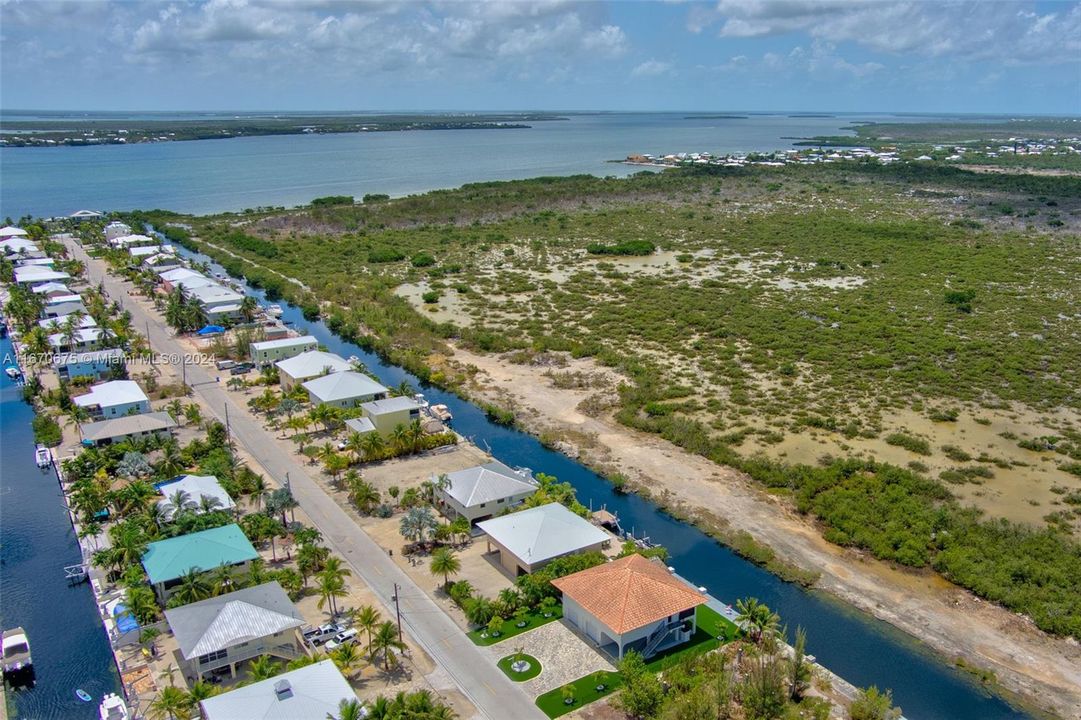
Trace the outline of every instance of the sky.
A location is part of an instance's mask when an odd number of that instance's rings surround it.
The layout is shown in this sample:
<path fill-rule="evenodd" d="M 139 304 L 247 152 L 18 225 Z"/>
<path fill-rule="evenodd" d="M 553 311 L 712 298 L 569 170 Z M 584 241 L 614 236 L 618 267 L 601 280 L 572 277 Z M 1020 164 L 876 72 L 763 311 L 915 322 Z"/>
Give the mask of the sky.
<path fill-rule="evenodd" d="M 561 0 L 469 2 L 457 0 L 212 0 L 191 2 L 0 0 L 0 105 L 1 109 L 166 110 L 761 110 L 936 113 L 1081 114 L 1081 2 L 826 0 L 720 0 L 716 2 L 576 2 Z"/>

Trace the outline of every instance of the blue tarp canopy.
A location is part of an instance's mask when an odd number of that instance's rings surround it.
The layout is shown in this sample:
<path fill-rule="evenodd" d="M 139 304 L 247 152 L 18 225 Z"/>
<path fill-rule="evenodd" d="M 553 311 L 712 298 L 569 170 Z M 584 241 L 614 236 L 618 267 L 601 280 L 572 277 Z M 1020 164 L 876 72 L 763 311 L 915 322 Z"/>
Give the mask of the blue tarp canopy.
<path fill-rule="evenodd" d="M 113 610 L 113 614 L 117 624 L 118 632 L 122 634 L 137 630 L 140 626 L 134 616 L 123 603 L 118 603 Z"/>
<path fill-rule="evenodd" d="M 199 330 L 196 334 L 202 336 L 213 334 L 223 333 L 226 329 L 224 327 L 216 325 L 208 325 L 203 328 Z"/>

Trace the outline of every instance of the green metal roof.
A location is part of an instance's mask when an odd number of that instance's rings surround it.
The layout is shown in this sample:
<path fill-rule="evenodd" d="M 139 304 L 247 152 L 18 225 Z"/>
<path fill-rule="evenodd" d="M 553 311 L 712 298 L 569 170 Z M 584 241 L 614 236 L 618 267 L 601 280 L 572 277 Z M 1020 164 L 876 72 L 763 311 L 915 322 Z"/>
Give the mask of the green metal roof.
<path fill-rule="evenodd" d="M 256 558 L 258 554 L 237 524 L 229 525 L 150 543 L 141 560 L 152 584 L 163 583 L 180 577 L 193 567 L 206 571 L 212 570 L 223 564 L 232 565 Z"/>

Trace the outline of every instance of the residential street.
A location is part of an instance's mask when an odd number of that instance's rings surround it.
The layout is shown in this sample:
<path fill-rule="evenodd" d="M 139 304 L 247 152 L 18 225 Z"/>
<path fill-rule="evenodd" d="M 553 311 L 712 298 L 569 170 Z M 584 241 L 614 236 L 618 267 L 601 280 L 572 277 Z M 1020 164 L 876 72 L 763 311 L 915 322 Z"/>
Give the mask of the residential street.
<path fill-rule="evenodd" d="M 230 398 L 222 386 L 203 367 L 190 365 L 186 369 L 187 382 L 224 423 L 227 412 L 233 440 L 257 458 L 278 483 L 284 484 L 287 474 L 293 495 L 332 548 L 348 561 L 357 576 L 363 579 L 384 603 L 389 617 L 394 617 L 392 596 L 395 582 L 400 588 L 403 627 L 454 681 L 462 693 L 488 718 L 541 718 L 545 717 L 521 689 L 509 680 L 465 635 L 434 601 L 388 558 L 384 552 L 310 476 L 308 468 L 297 462 L 291 448 L 255 421 Z M 88 279 L 93 286 L 102 280 L 111 299 L 118 301 L 131 312 L 133 327 L 144 332 L 149 328 L 149 343 L 158 352 L 182 356 L 189 351 L 174 338 L 171 330 L 151 315 L 128 295 L 131 285 L 108 274 L 105 263 L 89 257 L 77 243 L 68 239 L 67 244 L 76 258 L 86 263 Z"/>

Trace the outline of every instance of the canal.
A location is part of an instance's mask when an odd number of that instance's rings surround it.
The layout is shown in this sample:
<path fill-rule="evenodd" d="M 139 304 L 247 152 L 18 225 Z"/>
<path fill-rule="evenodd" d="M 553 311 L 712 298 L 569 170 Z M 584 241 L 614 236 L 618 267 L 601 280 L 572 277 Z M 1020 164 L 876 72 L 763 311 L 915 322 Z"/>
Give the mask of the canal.
<path fill-rule="evenodd" d="M 573 484 L 582 503 L 598 508 L 603 505 L 618 514 L 622 526 L 667 547 L 676 571 L 730 605 L 739 598 L 754 596 L 773 608 L 792 631 L 799 625 L 806 629 L 808 650 L 824 665 L 858 687 L 892 688 L 895 700 L 909 720 L 1001 720 L 1031 716 L 986 691 L 968 675 L 942 661 L 908 635 L 819 592 L 810 591 L 782 580 L 736 555 L 690 524 L 674 520 L 644 498 L 614 493 L 611 484 L 576 461 L 546 448 L 531 435 L 490 422 L 481 410 L 453 394 L 421 383 L 415 376 L 334 335 L 322 322 L 306 322 L 299 308 L 282 302 L 284 320 L 316 337 L 328 350 L 344 357 L 357 356 L 383 384 L 392 387 L 404 381 L 422 389 L 430 403 L 444 403 L 452 410 L 454 429 L 490 451 L 507 465 L 529 467 Z M 215 272 L 225 271 L 205 255 L 178 248 L 181 255 L 210 265 Z M 246 286 L 246 292 L 267 303 L 262 292 Z"/>
<path fill-rule="evenodd" d="M 64 499 L 54 470 L 40 470 L 35 463 L 32 425 L 35 410 L 22 400 L 22 387 L 0 374 L 0 623 L 5 628 L 21 625 L 28 633 L 36 675 L 34 687 L 11 690 L 8 695 L 12 717 L 27 720 L 77 720 L 98 718 L 98 703 L 105 692 L 120 692 L 119 678 L 89 584 L 70 585 L 64 576 L 64 567 L 82 561 L 77 539 L 64 506 Z M 0 339 L 0 351 L 6 367 L 13 356 L 10 338 Z M 94 700 L 85 704 L 74 695 L 75 688 L 85 689 Z"/>

